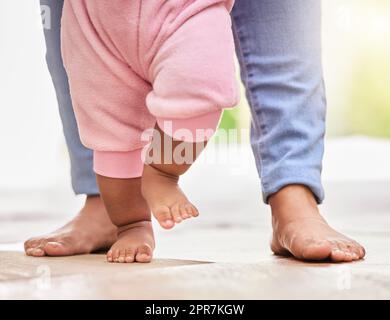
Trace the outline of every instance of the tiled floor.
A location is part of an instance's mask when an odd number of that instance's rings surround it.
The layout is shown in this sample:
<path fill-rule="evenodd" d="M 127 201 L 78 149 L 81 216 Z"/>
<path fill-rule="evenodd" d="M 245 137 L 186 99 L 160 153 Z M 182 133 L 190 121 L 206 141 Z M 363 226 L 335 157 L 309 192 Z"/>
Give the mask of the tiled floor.
<path fill-rule="evenodd" d="M 339 181 L 330 178 L 326 183 L 327 200 L 322 209 L 332 225 L 355 238 L 366 246 L 367 256 L 364 261 L 348 264 L 304 263 L 288 258 L 279 258 L 272 255 L 268 247 L 270 224 L 268 208 L 261 204 L 258 182 L 251 164 L 247 173 L 223 172 L 227 168 L 199 166 L 183 181 L 185 188 L 203 212 L 200 218 L 179 226 L 175 231 L 162 231 L 156 227 L 157 244 L 156 259 L 150 264 L 123 265 L 106 263 L 102 254 L 61 258 L 33 258 L 24 256 L 21 243 L 26 237 L 50 230 L 68 219 L 80 202 L 72 197 L 68 190 L 55 189 L 42 196 L 42 192 L 0 194 L 0 298 L 66 299 L 111 298 L 145 299 L 149 298 L 168 299 L 202 298 L 251 299 L 296 299 L 301 298 L 324 299 L 390 299 L 390 179 L 370 180 L 346 179 Z M 204 179 L 207 179 L 208 192 L 204 192 Z M 33 214 L 26 211 L 30 206 Z M 59 211 L 57 216 L 52 213 Z"/>

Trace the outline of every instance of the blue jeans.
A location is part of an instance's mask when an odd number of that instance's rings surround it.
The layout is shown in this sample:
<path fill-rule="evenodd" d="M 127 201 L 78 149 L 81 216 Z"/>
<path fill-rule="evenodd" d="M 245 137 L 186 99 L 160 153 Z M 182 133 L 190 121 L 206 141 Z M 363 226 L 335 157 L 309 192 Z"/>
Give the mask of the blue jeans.
<path fill-rule="evenodd" d="M 64 0 L 41 0 L 41 5 L 50 7 L 51 21 L 50 29 L 44 29 L 46 44 L 47 48 L 46 59 L 55 89 L 65 137 L 71 162 L 71 178 L 73 190 L 77 194 L 98 195 L 99 191 L 97 185 L 95 174 L 93 170 L 93 155 L 92 151 L 84 147 L 81 142 L 71 100 L 67 74 L 64 68 L 61 53 L 61 38 L 60 36 L 62 11 Z"/>
<path fill-rule="evenodd" d="M 321 175 L 324 144 L 326 105 L 321 53 L 321 1 L 305 0 L 237 0 L 232 13 L 237 52 L 241 68 L 241 77 L 245 85 L 252 114 L 251 142 L 262 184 L 263 198 L 267 202 L 268 197 L 286 185 L 299 184 L 309 187 L 319 203 L 323 201 L 324 193 L 321 181 Z"/>
<path fill-rule="evenodd" d="M 320 1 L 306 0 L 237 0 L 232 14 L 238 56 L 241 67 L 241 76 L 247 90 L 247 95 L 252 113 L 251 141 L 262 186 L 264 200 L 285 186 L 292 184 L 301 184 L 310 188 L 320 203 L 323 199 L 324 194 L 321 182 L 321 175 L 326 106 L 321 59 L 321 16 Z M 50 6 L 52 19 L 51 29 L 44 32 L 47 45 L 47 61 L 57 95 L 60 112 L 71 161 L 73 187 L 76 194 L 98 195 L 92 163 L 92 152 L 81 144 L 71 102 L 67 76 L 62 63 L 60 44 L 60 23 L 63 0 L 41 0 L 41 4 Z"/>

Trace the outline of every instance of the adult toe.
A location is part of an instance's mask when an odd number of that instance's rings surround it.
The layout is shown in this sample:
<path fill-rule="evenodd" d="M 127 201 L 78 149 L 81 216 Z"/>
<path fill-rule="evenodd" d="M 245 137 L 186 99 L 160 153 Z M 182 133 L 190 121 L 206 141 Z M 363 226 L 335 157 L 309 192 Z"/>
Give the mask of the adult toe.
<path fill-rule="evenodd" d="M 330 242 L 326 241 L 321 241 L 307 240 L 303 251 L 302 250 L 302 255 L 303 259 L 308 260 L 321 261 L 329 258 L 331 254 L 332 250 L 332 246 Z"/>
<path fill-rule="evenodd" d="M 65 245 L 65 243 L 58 241 L 50 241 L 46 243 L 43 248 L 45 252 L 48 256 L 63 256 L 72 255 L 73 253 L 70 247 Z"/>

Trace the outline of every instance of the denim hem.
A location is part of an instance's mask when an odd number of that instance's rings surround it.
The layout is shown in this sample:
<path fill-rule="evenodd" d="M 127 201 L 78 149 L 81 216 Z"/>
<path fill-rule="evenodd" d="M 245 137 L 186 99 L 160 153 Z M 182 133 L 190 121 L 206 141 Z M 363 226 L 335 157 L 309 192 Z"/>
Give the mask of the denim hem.
<path fill-rule="evenodd" d="M 267 184 L 262 181 L 262 190 L 263 200 L 265 204 L 269 204 L 269 197 L 288 185 L 301 185 L 305 186 L 310 189 L 314 196 L 318 205 L 324 202 L 325 194 L 322 183 L 320 178 L 307 177 L 297 176 L 290 176 L 285 178 L 279 179 L 273 179 L 276 180 L 272 183 Z"/>
<path fill-rule="evenodd" d="M 80 185 L 81 184 L 75 185 L 73 182 L 72 187 L 73 190 L 75 195 L 97 196 L 100 196 L 100 192 L 97 186 L 98 185 L 92 186 L 86 184 Z"/>

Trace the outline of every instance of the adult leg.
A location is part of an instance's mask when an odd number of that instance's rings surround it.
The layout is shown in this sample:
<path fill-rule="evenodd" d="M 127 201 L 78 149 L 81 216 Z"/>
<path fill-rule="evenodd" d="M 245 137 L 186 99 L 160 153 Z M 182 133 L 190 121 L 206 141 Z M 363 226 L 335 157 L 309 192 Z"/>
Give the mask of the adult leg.
<path fill-rule="evenodd" d="M 47 62 L 56 92 L 60 113 L 71 162 L 71 173 L 73 190 L 77 194 L 83 194 L 88 195 L 84 206 L 76 217 L 63 227 L 47 235 L 31 238 L 25 242 L 25 250 L 28 255 L 37 256 L 53 255 L 51 256 L 81 254 L 87 253 L 110 246 L 116 239 L 116 229 L 109 219 L 103 203 L 100 198 L 92 163 L 92 152 L 81 144 L 70 95 L 67 75 L 64 69 L 61 54 L 61 42 L 60 35 L 63 0 L 41 0 L 42 9 L 49 10 L 51 20 L 49 24 L 50 28 L 44 30 L 47 49 Z"/>
<path fill-rule="evenodd" d="M 252 111 L 252 127 L 251 140 L 262 185 L 264 200 L 272 207 L 274 235 L 271 249 L 277 254 L 291 254 L 300 259 L 315 260 L 331 259 L 335 261 L 349 261 L 364 258 L 364 249 L 359 244 L 332 229 L 320 214 L 317 206 L 324 198 L 321 175 L 325 128 L 326 103 L 321 60 L 321 2 L 308 0 L 248 0 L 237 1 L 232 14 L 233 18 L 237 52 L 241 67 L 241 76 L 247 90 L 247 95 Z"/>

